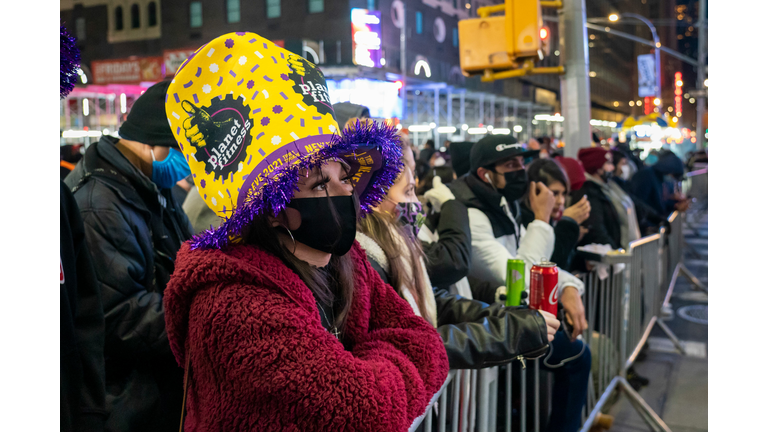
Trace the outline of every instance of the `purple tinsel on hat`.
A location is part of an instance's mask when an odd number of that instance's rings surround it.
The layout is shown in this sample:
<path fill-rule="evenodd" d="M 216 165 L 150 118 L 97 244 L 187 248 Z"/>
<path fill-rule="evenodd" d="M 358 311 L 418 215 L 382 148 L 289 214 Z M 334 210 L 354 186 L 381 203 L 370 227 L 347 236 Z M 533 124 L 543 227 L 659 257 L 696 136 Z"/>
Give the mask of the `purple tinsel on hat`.
<path fill-rule="evenodd" d="M 380 155 L 381 167 L 373 173 L 372 177 L 363 190 L 355 190 L 360 202 L 362 215 L 368 214 L 383 198 L 402 170 L 404 165 L 401 159 L 402 153 L 396 129 L 383 123 L 361 124 L 358 120 L 357 124 L 346 129 L 342 136 L 334 135 L 331 143 L 317 152 L 299 159 L 297 163 L 283 167 L 277 175 L 267 180 L 259 191 L 248 197 L 243 205 L 236 209 L 218 228 L 205 231 L 191 239 L 191 249 L 221 249 L 235 243 L 255 217 L 268 212 L 275 216 L 282 211 L 298 189 L 299 172 L 313 169 L 335 158 L 352 162 L 356 160 L 356 150 L 360 148 L 377 151 Z"/>
<path fill-rule="evenodd" d="M 62 24 L 60 27 L 60 98 L 63 99 L 73 90 L 78 79 L 78 75 L 77 71 L 80 66 L 80 52 L 76 45 L 76 39 L 69 34 Z"/>

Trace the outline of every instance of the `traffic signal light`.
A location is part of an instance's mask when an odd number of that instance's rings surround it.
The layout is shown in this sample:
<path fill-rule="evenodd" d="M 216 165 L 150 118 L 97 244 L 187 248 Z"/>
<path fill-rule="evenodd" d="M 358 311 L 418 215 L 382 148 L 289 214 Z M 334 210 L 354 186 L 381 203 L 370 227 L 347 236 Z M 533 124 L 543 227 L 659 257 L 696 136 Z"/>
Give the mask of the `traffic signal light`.
<path fill-rule="evenodd" d="M 505 0 L 505 4 L 486 7 L 477 10 L 482 17 L 458 21 L 459 37 L 460 63 L 464 74 L 480 73 L 488 69 L 499 70 L 515 68 L 517 64 L 527 59 L 543 59 L 542 45 L 549 44 L 549 29 L 543 26 L 540 0 Z M 489 16 L 490 12 L 504 12 L 504 16 Z"/>
<path fill-rule="evenodd" d="M 541 50 L 544 57 L 548 56 L 550 54 L 551 46 L 551 37 L 550 32 L 548 27 L 541 27 L 539 34 L 541 41 Z"/>

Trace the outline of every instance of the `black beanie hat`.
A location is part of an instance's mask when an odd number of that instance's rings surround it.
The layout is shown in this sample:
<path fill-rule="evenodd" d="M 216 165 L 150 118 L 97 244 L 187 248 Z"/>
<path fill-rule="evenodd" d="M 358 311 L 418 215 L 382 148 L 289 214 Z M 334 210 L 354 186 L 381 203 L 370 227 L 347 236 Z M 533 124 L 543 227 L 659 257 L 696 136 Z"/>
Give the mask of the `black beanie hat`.
<path fill-rule="evenodd" d="M 120 137 L 128 140 L 135 141 L 152 146 L 158 146 L 179 148 L 179 146 L 170 127 L 165 109 L 166 96 L 167 90 L 171 82 L 167 80 L 156 84 L 147 89 L 134 103 L 125 122 L 120 127 L 118 133 Z"/>

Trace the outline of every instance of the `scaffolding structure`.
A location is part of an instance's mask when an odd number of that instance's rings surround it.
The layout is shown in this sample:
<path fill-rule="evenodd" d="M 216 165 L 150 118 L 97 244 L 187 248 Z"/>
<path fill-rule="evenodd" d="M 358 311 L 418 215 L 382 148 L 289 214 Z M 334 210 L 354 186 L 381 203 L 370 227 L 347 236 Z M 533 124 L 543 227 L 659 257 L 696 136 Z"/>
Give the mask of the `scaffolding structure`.
<path fill-rule="evenodd" d="M 556 125 L 546 121 L 536 121 L 535 116 L 543 114 L 552 115 L 555 107 L 493 94 L 454 87 L 445 83 L 433 84 L 410 84 L 405 92 L 406 108 L 401 122 L 405 128 L 415 125 L 423 126 L 417 131 L 409 130 L 413 143 L 420 146 L 429 138 L 438 144 L 445 140 L 456 141 L 475 141 L 485 134 L 470 134 L 470 129 L 492 126 L 494 128 L 507 128 L 519 141 L 524 142 L 533 137 L 541 135 L 552 135 Z M 431 126 L 429 131 L 420 130 L 425 126 Z M 452 132 L 448 131 L 451 127 L 456 129 Z M 516 131 L 515 126 L 520 126 Z"/>

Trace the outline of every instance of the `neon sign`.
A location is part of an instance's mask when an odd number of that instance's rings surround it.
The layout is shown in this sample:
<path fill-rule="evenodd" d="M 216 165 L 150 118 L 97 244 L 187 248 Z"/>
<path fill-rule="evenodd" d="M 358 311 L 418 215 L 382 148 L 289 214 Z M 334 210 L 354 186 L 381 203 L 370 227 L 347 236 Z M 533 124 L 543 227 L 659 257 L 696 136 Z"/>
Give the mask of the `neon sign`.
<path fill-rule="evenodd" d="M 682 87 L 683 83 L 682 78 L 682 72 L 675 72 L 675 112 L 677 117 L 680 117 L 682 114 Z"/>
<path fill-rule="evenodd" d="M 352 34 L 353 46 L 353 63 L 357 65 L 369 67 L 382 67 L 381 46 L 381 15 L 380 11 L 376 11 L 364 9 L 354 8 L 351 11 Z"/>

